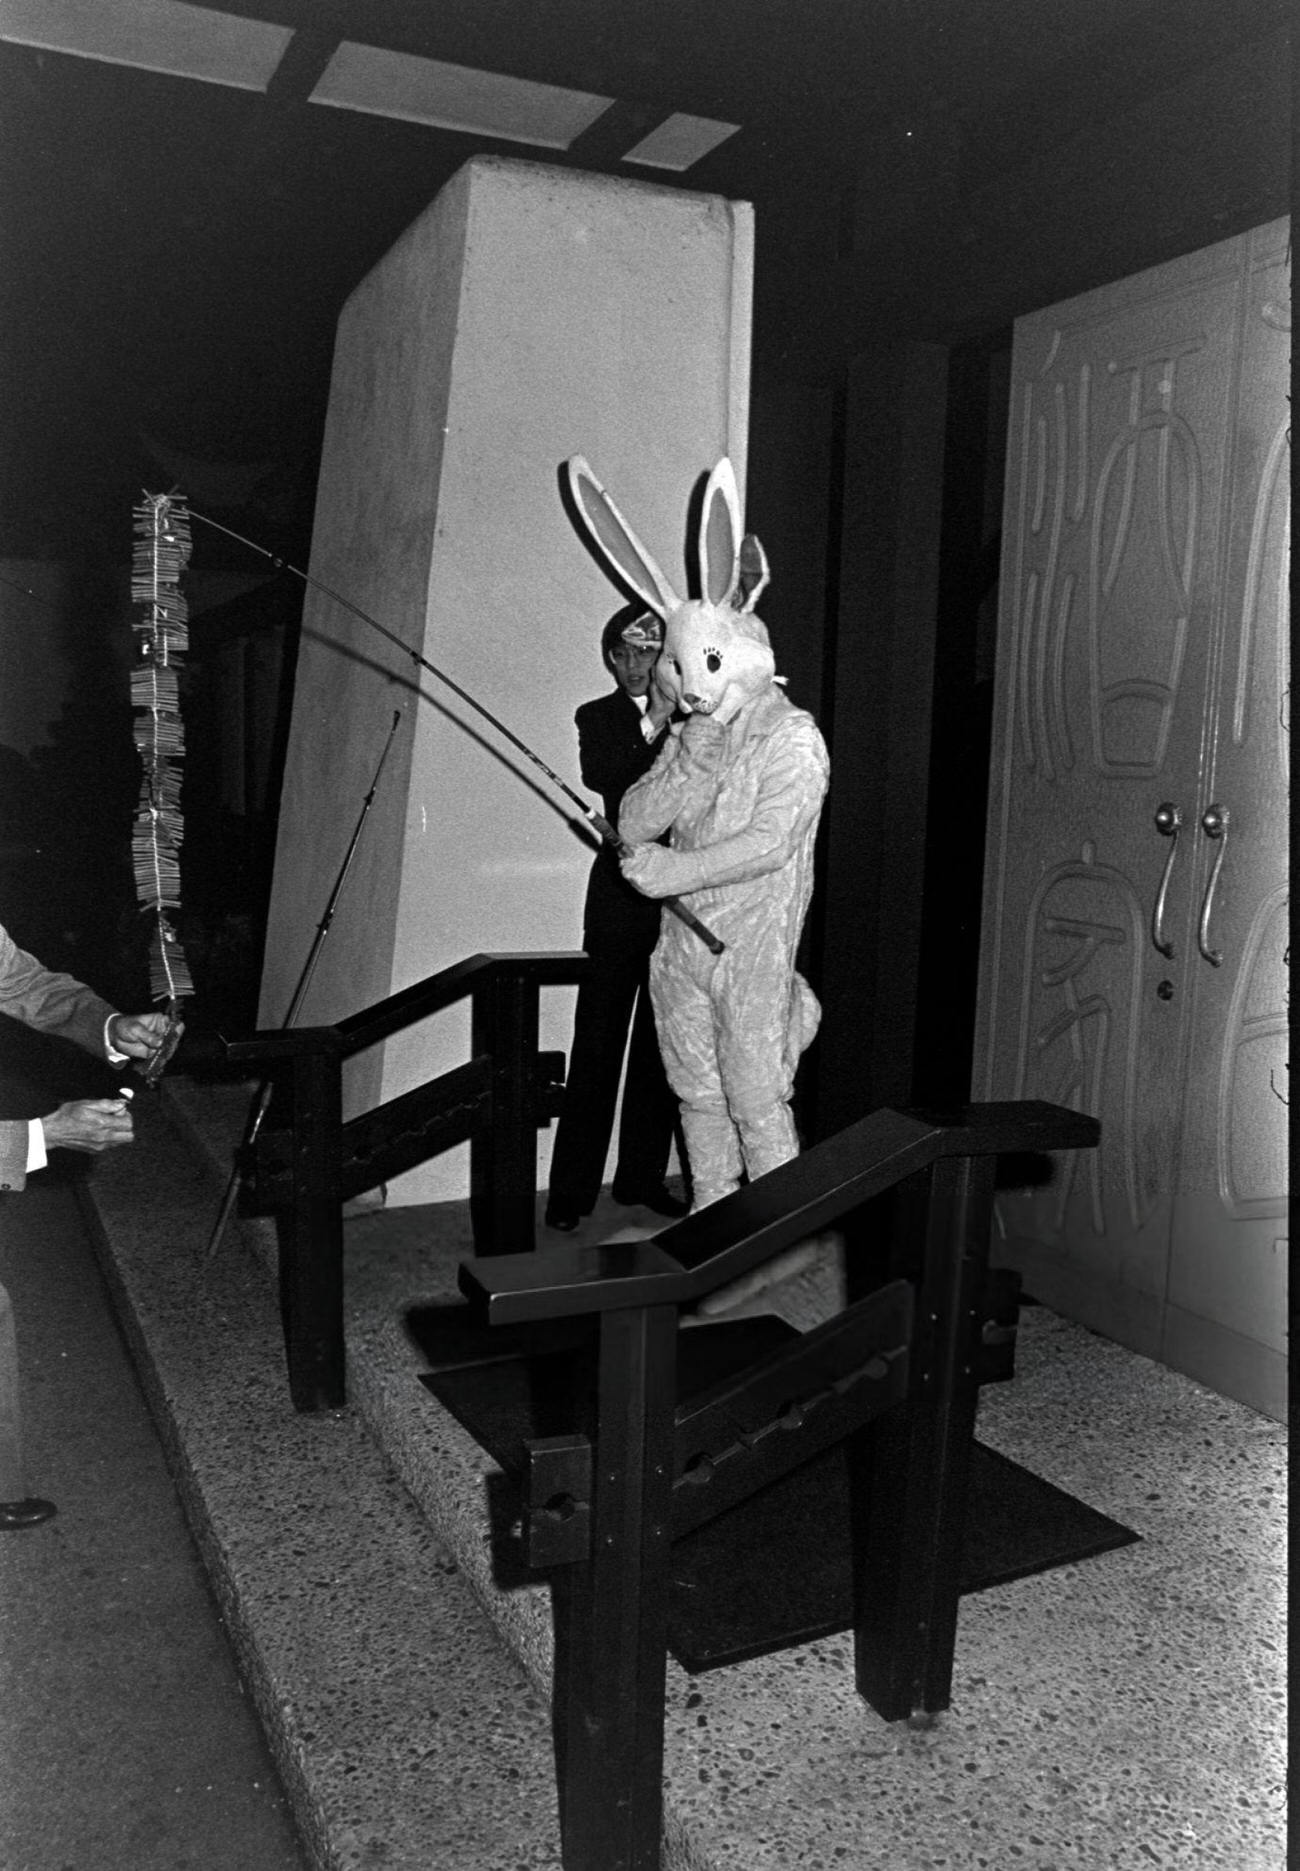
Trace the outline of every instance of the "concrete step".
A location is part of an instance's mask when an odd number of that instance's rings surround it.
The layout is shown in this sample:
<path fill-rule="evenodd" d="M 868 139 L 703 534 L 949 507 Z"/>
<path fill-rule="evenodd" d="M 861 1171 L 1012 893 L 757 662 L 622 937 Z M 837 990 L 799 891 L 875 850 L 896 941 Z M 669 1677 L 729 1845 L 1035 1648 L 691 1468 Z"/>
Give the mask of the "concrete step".
<path fill-rule="evenodd" d="M 211 1263 L 204 1253 L 225 1180 L 170 1085 L 159 1103 L 138 1099 L 136 1146 L 98 1159 L 84 1186 L 105 1271 L 187 1513 L 311 1859 L 324 1871 L 383 1865 L 386 1871 L 555 1871 L 559 1857 L 547 1700 L 495 1636 L 464 1574 L 373 1437 L 360 1407 L 308 1416 L 295 1413 L 288 1396 L 267 1223 L 237 1223 Z M 226 1138 L 226 1163 L 248 1113 L 248 1092 L 228 1086 L 193 1096 L 205 1131 Z M 368 1356 L 358 1332 L 354 1395 L 362 1393 Z"/>
<path fill-rule="evenodd" d="M 100 1159 L 84 1186 L 107 1274 L 205 1561 L 307 1846 L 321 1866 L 455 1867 L 455 1871 L 559 1865 L 549 1713 L 552 1637 L 547 1588 L 502 1589 L 494 1582 L 485 1495 L 494 1464 L 418 1380 L 424 1363 L 403 1322 L 411 1307 L 457 1299 L 456 1266 L 472 1249 L 465 1202 L 393 1210 L 359 1204 L 345 1225 L 348 1409 L 303 1417 L 289 1403 L 276 1297 L 274 1228 L 268 1220 L 235 1218 L 211 1259 L 206 1247 L 251 1105 L 251 1087 L 172 1078 L 138 1117 L 135 1148 Z M 702 1692 L 670 1661 L 664 1865 L 672 1871 L 723 1871 L 759 1863 L 745 1837 L 728 1838 L 725 1807 L 737 1780 L 735 1761 L 715 1764 Z M 778 1302 L 796 1324 L 814 1323 L 835 1301 L 840 1277 L 833 1241 L 795 1257 L 783 1271 Z M 759 1783 L 774 1775 L 743 1739 L 782 1727 L 783 1697 L 768 1682 L 737 1680 L 728 1712 Z M 600 1238 L 652 1234 L 663 1221 L 604 1202 L 585 1228 Z M 773 1293 L 736 1293 L 733 1312 L 770 1308 Z M 780 1658 L 749 1674 L 781 1674 Z M 842 1693 L 843 1657 L 833 1673 Z"/>
<path fill-rule="evenodd" d="M 350 1405 L 343 1411 L 300 1417 L 288 1397 L 268 1223 L 238 1222 L 210 1265 L 204 1252 L 251 1102 L 247 1086 L 197 1086 L 175 1077 L 157 1102 L 141 1096 L 136 1147 L 97 1159 L 85 1186 L 102 1260 L 205 1560 L 310 1855 L 327 1871 L 534 1871 L 559 1864 L 548 1703 L 551 1619 L 544 1591 L 500 1592 L 491 1580 L 484 1496 L 490 1464 L 418 1381 L 421 1361 L 402 1324 L 412 1306 L 449 1301 L 470 1234 L 464 1205 L 359 1212 L 347 1223 L 346 1294 Z M 867 1871 L 941 1865 L 955 1871 L 1019 1862 L 1056 1871 L 1138 1871 L 1170 1818 L 1164 1789 L 1178 1784 L 1216 1863 L 1273 1869 L 1271 1820 L 1231 1796 L 1243 1707 L 1236 1618 L 1223 1657 L 1206 1618 L 1233 1579 L 1258 1593 L 1248 1516 L 1224 1481 L 1227 1523 L 1208 1538 L 1204 1519 L 1216 1488 L 1168 1489 L 1192 1445 L 1236 1462 L 1273 1460 L 1277 1426 L 1036 1306 L 1022 1318 L 1015 1380 L 982 1393 L 980 1440 L 1147 1535 L 1141 1544 L 963 1598 L 951 1711 L 924 1728 L 884 1724 L 854 1693 L 851 1641 L 843 1635 L 693 1677 L 669 1662 L 665 1731 L 666 1871 Z M 831 1243 L 750 1306 L 810 1325 L 835 1301 L 839 1271 Z M 632 1214 L 629 1232 L 653 1232 L 654 1218 Z M 1144 1764 L 1117 1779 L 1116 1761 Z"/>
<path fill-rule="evenodd" d="M 467 1202 L 392 1209 L 357 1203 L 345 1224 L 345 1302 L 349 1407 L 406 1490 L 461 1587 L 468 1587 L 478 1612 L 526 1680 L 529 1701 L 549 1709 L 552 1660 L 550 1593 L 545 1586 L 500 1588 L 494 1578 L 486 1494 L 495 1464 L 419 1380 L 425 1364 L 404 1323 L 412 1307 L 458 1301 L 457 1266 L 473 1250 Z M 718 1777 L 726 1797 L 728 1771 L 710 1768 L 705 1727 L 692 1712 L 701 1700 L 689 1677 L 669 1660 L 669 1702 L 677 1712 L 677 1731 L 666 1734 L 666 1753 L 677 1752 L 681 1765 L 665 1786 L 665 1871 L 720 1871 L 753 1863 L 744 1840 L 707 1842 L 700 1835 L 699 1810 L 716 1806 L 710 1790 Z M 207 1182 L 212 1213 L 250 1109 L 249 1087 L 197 1085 L 179 1078 L 167 1084 L 167 1110 L 178 1141 L 189 1143 L 195 1168 Z M 786 1257 L 772 1286 L 747 1281 L 730 1296 L 730 1316 L 777 1308 L 802 1329 L 842 1303 L 842 1270 L 834 1237 Z M 634 1238 L 654 1233 L 666 1224 L 646 1211 L 620 1209 L 604 1196 L 576 1239 Z M 240 1220 L 204 1280 L 233 1252 L 253 1255 L 271 1285 L 275 1270 L 275 1236 L 270 1222 Z M 556 1840 L 553 1781 L 544 1806 L 552 1843 Z M 553 1773 L 548 1731 L 543 1772 Z M 452 1857 L 446 1862 L 470 1870 L 471 1860 Z M 747 1730 L 755 1718 L 749 1710 L 740 1717 Z M 280 1386 L 288 1405 L 280 1353 Z"/>

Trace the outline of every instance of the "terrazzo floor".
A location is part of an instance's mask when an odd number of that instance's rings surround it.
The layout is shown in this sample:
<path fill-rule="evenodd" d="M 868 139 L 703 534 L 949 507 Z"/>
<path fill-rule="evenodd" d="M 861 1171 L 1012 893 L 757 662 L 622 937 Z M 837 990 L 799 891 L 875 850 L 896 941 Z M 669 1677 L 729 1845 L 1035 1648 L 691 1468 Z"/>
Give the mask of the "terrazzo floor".
<path fill-rule="evenodd" d="M 1037 1305 L 1022 1311 L 1015 1381 L 982 1391 L 979 1438 L 1139 1533 L 1138 1544 L 962 1599 L 952 1708 L 925 1729 L 884 1723 L 856 1698 L 848 1635 L 690 1677 L 670 1660 L 666 1744 L 670 1836 L 691 1871 L 1074 1871 L 1281 1871 L 1286 1862 L 1285 1550 L 1287 1449 L 1284 1427 Z M 350 1224 L 360 1333 L 367 1333 L 379 1266 L 427 1232 L 429 1211 L 399 1211 Z M 637 1221 L 604 1204 L 587 1228 L 638 1231 Z M 777 1303 L 800 1325 L 798 1282 Z"/>
<path fill-rule="evenodd" d="M 0 1867 L 18 1871 L 307 1871 L 285 1796 L 251 1703 L 241 1688 L 230 1643 L 181 1510 L 152 1421 L 114 1318 L 73 1191 L 51 1171 L 0 1206 L 0 1276 L 15 1302 L 22 1364 L 28 1487 L 57 1504 L 55 1518 L 0 1539 Z"/>
<path fill-rule="evenodd" d="M 1281 1871 L 1285 1863 L 1285 1441 L 1282 1426 L 1033 1306 L 1022 1317 L 1015 1382 L 982 1393 L 981 1439 L 1136 1530 L 1138 1544 L 963 1600 L 952 1708 L 926 1728 L 883 1724 L 855 1697 L 847 1637 L 691 1677 L 669 1665 L 665 1865 L 676 1871 L 1175 1871 Z M 350 1411 L 298 1419 L 286 1408 L 272 1289 L 253 1255 L 231 1246 L 214 1270 L 201 1268 L 213 1192 L 187 1173 L 163 1114 L 153 1116 L 134 1150 L 101 1160 L 95 1179 L 118 1301 L 130 1304 L 132 1348 L 149 1341 L 151 1401 L 166 1391 L 191 1488 L 205 1490 L 234 1622 L 260 1619 L 283 1652 L 257 1690 L 258 1707 L 285 1711 L 295 1750 L 284 1762 L 307 1862 L 324 1867 L 382 1864 L 386 1871 L 501 1871 L 558 1866 L 547 1781 L 543 1655 L 489 1656 L 469 1560 L 425 1529 L 405 1461 L 448 1441 L 445 1429 L 422 1430 L 425 1401 L 395 1361 L 403 1306 L 452 1294 L 465 1221 L 458 1208 L 364 1214 L 348 1227 L 349 1328 L 357 1402 Z M 365 1423 L 409 1411 L 411 1449 L 377 1468 L 361 1418 L 367 1387 L 393 1393 Z M 135 1871 L 135 1859 L 20 1859 L 23 1871 Z M 599 1214 L 594 1225 L 641 1229 L 642 1217 Z M 201 1843 L 179 1865 L 219 1871 Z M 316 1678 L 304 1688 L 290 1674 L 305 1653 Z M 385 1731 L 400 1703 L 409 1746 Z M 80 1772 L 75 1753 L 40 1774 Z M 347 1553 L 329 1543 L 347 1528 Z"/>

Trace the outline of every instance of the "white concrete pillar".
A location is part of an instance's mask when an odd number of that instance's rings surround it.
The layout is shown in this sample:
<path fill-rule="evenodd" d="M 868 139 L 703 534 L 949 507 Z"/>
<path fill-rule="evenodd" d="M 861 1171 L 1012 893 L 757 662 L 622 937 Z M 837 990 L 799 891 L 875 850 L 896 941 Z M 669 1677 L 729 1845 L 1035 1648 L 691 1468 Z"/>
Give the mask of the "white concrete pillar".
<path fill-rule="evenodd" d="M 340 318 L 309 570 L 474 694 L 579 790 L 574 709 L 609 684 L 597 649 L 601 624 L 624 599 L 582 545 L 561 504 L 558 473 L 567 456 L 584 453 L 670 577 L 684 578 L 688 499 L 700 478 L 724 452 L 745 482 L 753 211 L 720 198 L 512 160 L 472 159 L 354 292 Z M 539 773 L 405 653 L 316 589 L 308 594 L 284 786 L 259 1023 L 282 1022 L 397 707 L 405 714 L 299 1023 L 337 1020 L 469 955 L 489 950 L 578 949 L 590 845 Z M 468 1057 L 468 1009 L 439 1016 L 355 1063 L 346 1088 L 347 1115 L 378 1104 Z M 453 1199 L 467 1192 L 467 1151 L 455 1150 L 391 1187 L 392 1203 Z M 568 1050 L 572 993 L 543 995 L 543 1046 Z M 543 1133 L 538 1182 L 546 1181 L 550 1135 Z"/>

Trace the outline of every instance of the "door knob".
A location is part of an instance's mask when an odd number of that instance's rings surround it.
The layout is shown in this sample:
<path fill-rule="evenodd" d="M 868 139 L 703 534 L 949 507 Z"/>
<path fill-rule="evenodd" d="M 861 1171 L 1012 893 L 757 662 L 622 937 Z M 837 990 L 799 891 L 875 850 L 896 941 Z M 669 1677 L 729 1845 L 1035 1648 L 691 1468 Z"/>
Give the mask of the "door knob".
<path fill-rule="evenodd" d="M 1178 834 L 1182 824 L 1182 810 L 1173 802 L 1163 802 L 1154 814 L 1154 822 L 1158 833 L 1172 840 L 1153 908 L 1151 931 L 1152 942 L 1157 951 L 1167 958 L 1174 958 L 1174 945 L 1165 937 L 1163 927 L 1167 893 L 1177 848 Z"/>
<path fill-rule="evenodd" d="M 1211 966 L 1220 967 L 1224 958 L 1222 951 L 1213 947 L 1210 941 L 1210 920 L 1215 893 L 1226 852 L 1230 814 L 1227 808 L 1218 802 L 1207 807 L 1201 818 L 1201 829 L 1205 836 L 1217 842 L 1216 857 L 1206 886 L 1198 929 L 1198 945 L 1202 956 Z"/>

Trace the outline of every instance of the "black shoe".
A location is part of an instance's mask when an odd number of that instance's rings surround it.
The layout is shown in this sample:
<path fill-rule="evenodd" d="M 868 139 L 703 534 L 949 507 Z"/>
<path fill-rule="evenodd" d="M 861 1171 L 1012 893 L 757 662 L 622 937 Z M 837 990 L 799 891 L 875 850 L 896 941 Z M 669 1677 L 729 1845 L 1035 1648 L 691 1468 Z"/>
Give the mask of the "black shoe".
<path fill-rule="evenodd" d="M 572 1234 L 580 1226 L 581 1218 L 575 1211 L 559 1206 L 548 1205 L 545 1211 L 545 1225 L 550 1229 Z"/>
<path fill-rule="evenodd" d="M 43 1523 L 56 1514 L 57 1508 L 51 1501 L 33 1497 L 28 1497 L 19 1501 L 0 1502 L 0 1531 L 18 1530 Z"/>
<path fill-rule="evenodd" d="M 611 1189 L 612 1199 L 621 1206 L 642 1206 L 661 1216 L 673 1219 L 681 1218 L 689 1212 L 689 1203 L 672 1194 L 662 1182 L 633 1186 L 626 1185 L 616 1180 Z"/>

